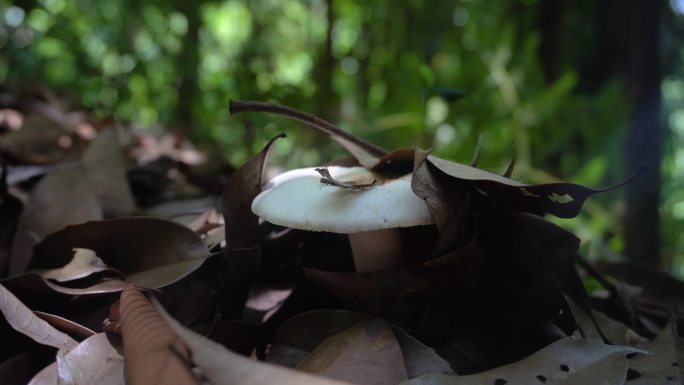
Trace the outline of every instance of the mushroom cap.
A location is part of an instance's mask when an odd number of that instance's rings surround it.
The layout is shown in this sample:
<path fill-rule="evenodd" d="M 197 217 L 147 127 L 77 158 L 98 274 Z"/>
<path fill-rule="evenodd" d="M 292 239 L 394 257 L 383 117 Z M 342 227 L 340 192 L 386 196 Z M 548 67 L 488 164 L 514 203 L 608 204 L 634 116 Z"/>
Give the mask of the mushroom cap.
<path fill-rule="evenodd" d="M 386 179 L 362 167 L 327 167 L 332 177 L 342 182 L 359 181 L 369 183 L 376 179 L 376 185 L 361 189 L 348 189 L 321 183 L 321 176 L 313 168 L 292 170 L 280 175 L 267 184 L 265 189 L 253 200 L 251 208 L 256 215 L 271 223 L 296 229 L 340 233 L 355 233 L 365 231 L 433 224 L 434 222 L 426 203 L 412 192 L 411 185 L 412 173 L 395 179 Z"/>

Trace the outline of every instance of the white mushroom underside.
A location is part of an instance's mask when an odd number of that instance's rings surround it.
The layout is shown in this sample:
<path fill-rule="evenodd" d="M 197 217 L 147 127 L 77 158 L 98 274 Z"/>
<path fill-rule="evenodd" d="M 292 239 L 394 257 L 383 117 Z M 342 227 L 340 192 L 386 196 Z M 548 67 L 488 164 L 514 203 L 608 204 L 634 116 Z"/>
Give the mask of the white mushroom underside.
<path fill-rule="evenodd" d="M 379 177 L 363 167 L 329 167 L 332 177 L 345 182 L 360 180 L 369 181 L 378 178 L 378 184 L 367 188 L 356 190 L 321 184 L 320 177 L 313 169 L 306 169 L 312 171 L 293 170 L 277 177 L 281 183 L 265 190 L 255 198 L 252 204 L 252 211 L 261 218 L 274 224 L 302 230 L 342 233 L 352 233 L 392 228 L 434 224 L 433 220 L 425 202 L 414 194 L 411 188 L 411 174 L 382 183 Z M 290 178 L 288 173 L 296 173 L 296 177 Z"/>

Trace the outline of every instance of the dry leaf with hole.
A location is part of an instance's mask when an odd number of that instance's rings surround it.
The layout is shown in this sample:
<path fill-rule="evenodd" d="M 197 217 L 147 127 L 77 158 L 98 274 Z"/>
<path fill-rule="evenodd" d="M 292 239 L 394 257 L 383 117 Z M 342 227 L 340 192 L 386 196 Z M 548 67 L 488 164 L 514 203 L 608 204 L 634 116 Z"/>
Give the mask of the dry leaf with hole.
<path fill-rule="evenodd" d="M 619 355 L 619 361 L 627 362 L 626 354 L 646 352 L 629 347 L 602 344 L 601 340 L 576 340 L 568 337 L 563 338 L 522 360 L 514 363 L 476 374 L 465 376 L 430 375 L 416 378 L 401 385 L 490 385 L 495 384 L 518 385 L 526 385 L 540 383 L 554 384 L 581 385 L 582 383 L 564 381 L 578 376 L 585 370 L 595 375 L 603 370 L 602 366 L 606 363 L 612 367 L 611 373 L 614 373 L 614 365 L 623 369 L 617 378 L 625 378 L 627 367 L 614 363 L 615 355 Z"/>

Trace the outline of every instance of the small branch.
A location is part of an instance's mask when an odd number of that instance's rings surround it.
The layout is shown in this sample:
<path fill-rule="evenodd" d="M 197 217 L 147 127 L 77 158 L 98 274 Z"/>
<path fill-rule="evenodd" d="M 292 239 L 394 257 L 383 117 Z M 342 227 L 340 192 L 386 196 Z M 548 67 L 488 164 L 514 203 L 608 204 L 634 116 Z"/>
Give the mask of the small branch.
<path fill-rule="evenodd" d="M 381 157 L 387 154 L 386 150 L 349 133 L 343 130 L 331 123 L 315 116 L 286 106 L 270 103 L 251 101 L 239 101 L 229 100 L 229 111 L 231 114 L 243 112 L 266 112 L 281 115 L 291 119 L 296 120 L 322 131 L 333 137 L 338 137 L 351 143 L 359 147 L 374 156 Z"/>

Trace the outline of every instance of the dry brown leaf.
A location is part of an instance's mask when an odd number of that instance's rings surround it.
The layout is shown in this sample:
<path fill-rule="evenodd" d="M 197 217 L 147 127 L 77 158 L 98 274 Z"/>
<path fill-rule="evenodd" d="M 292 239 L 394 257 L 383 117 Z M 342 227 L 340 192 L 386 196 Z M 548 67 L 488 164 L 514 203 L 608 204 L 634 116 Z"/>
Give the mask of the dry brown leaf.
<path fill-rule="evenodd" d="M 212 385 L 259 385 L 275 383 L 282 385 L 342 385 L 347 383 L 328 379 L 274 365 L 255 361 L 232 352 L 221 345 L 205 338 L 186 328 L 170 317 L 161 307 L 157 305 L 157 308 L 167 322 L 190 349 L 193 363 L 202 370 L 204 375 Z"/>
<path fill-rule="evenodd" d="M 57 361 L 45 368 L 32 379 L 29 385 L 90 385 L 94 384 L 103 385 L 124 385 L 124 367 L 123 358 L 110 343 L 105 333 L 99 333 L 86 339 L 68 352 L 58 351 Z"/>
<path fill-rule="evenodd" d="M 53 269 L 42 272 L 41 275 L 43 278 L 53 280 L 59 282 L 67 282 L 76 280 L 87 277 L 95 273 L 102 272 L 111 272 L 121 276 L 121 273 L 105 264 L 96 254 L 93 250 L 81 248 L 75 248 L 72 260 L 67 264 L 60 268 Z"/>
<path fill-rule="evenodd" d="M 640 355 L 636 356 L 630 360 L 629 366 L 639 377 L 631 381 L 629 385 L 668 385 L 681 384 L 681 375 L 679 368 L 676 349 L 678 336 L 674 333 L 672 325 L 668 324 L 655 339 L 642 348 L 654 354 L 650 355 Z"/>
<path fill-rule="evenodd" d="M 358 324 L 371 321 L 373 319 L 365 314 L 343 310 L 316 310 L 300 314 L 287 320 L 278 328 L 269 353 L 266 357 L 267 361 L 294 368 L 329 337 L 336 334 L 343 333 Z M 453 373 L 448 363 L 436 354 L 434 350 L 417 341 L 399 327 L 391 326 L 392 332 L 398 343 L 402 352 L 408 378 L 412 378 L 427 374 Z"/>
<path fill-rule="evenodd" d="M 126 369 L 127 382 L 132 385 L 163 384 L 199 384 L 198 380 L 191 371 L 190 356 L 188 349 L 164 320 L 158 312 L 141 291 L 136 286 L 129 286 L 121 293 L 120 307 L 121 323 L 124 346 L 124 358 Z"/>
<path fill-rule="evenodd" d="M 117 217 L 133 214 L 135 206 L 126 175 L 125 159 L 117 137 L 117 131 L 113 129 L 108 129 L 98 133 L 97 137 L 90 143 L 82 156 L 82 162 L 86 171 L 86 176 L 106 216 Z"/>
<path fill-rule="evenodd" d="M 68 294 L 102 293 L 122 290 L 128 283 L 153 288 L 165 286 L 177 281 L 203 264 L 209 254 L 200 237 L 186 227 L 176 223 L 158 218 L 135 217 L 92 222 L 71 226 L 52 234 L 35 247 L 34 254 L 30 267 L 37 270 L 58 268 L 67 264 L 72 258 L 73 248 L 86 248 L 95 251 L 106 265 L 121 272 L 125 277 L 124 281 L 113 279 L 101 281 L 86 288 L 57 287 L 54 283 L 46 281 L 45 285 L 56 291 Z M 14 277 L 13 279 L 28 279 L 25 277 Z"/>
<path fill-rule="evenodd" d="M 380 319 L 363 320 L 346 330 L 330 336 L 297 365 L 298 369 L 326 377 L 358 384 L 369 385 L 394 385 L 408 378 L 401 348 L 388 325 Z"/>
<path fill-rule="evenodd" d="M 86 171 L 82 165 L 69 165 L 50 173 L 35 186 L 31 193 L 20 218 L 12 248 L 12 257 L 10 263 L 10 275 L 15 275 L 24 271 L 28 265 L 31 258 L 33 247 L 46 236 L 67 226 L 92 220 L 103 219 L 102 209 L 89 182 L 83 177 Z"/>
<path fill-rule="evenodd" d="M 41 344 L 55 347 L 59 349 L 69 350 L 77 345 L 76 341 L 66 334 L 56 329 L 46 322 L 37 316 L 16 297 L 0 283 L 0 310 L 9 324 L 17 331 L 31 338 L 35 341 Z"/>
<path fill-rule="evenodd" d="M 619 361 L 627 362 L 626 354 L 633 353 L 645 353 L 640 350 L 628 347 L 603 344 L 600 340 L 576 340 L 568 337 L 561 339 L 539 351 L 518 362 L 476 374 L 464 376 L 430 375 L 416 378 L 403 383 L 402 385 L 491 385 L 495 384 L 518 385 L 525 385 L 541 383 L 554 384 L 577 385 L 587 384 L 587 382 L 576 382 L 570 379 L 580 379 L 586 381 L 583 371 L 593 379 L 590 383 L 599 385 L 600 375 L 606 375 L 604 366 L 610 366 L 609 372 L 613 381 L 616 377 L 624 379 L 628 366 L 622 365 Z M 619 359 L 615 363 L 615 354 L 619 355 Z M 605 383 L 610 384 L 622 383 L 618 381 Z M 616 368 L 624 371 L 616 373 Z"/>
<path fill-rule="evenodd" d="M 34 311 L 35 315 L 44 320 L 57 329 L 67 334 L 76 340 L 80 342 L 85 339 L 92 336 L 96 333 L 90 329 L 73 321 L 64 318 L 56 315 L 39 311 Z"/>

